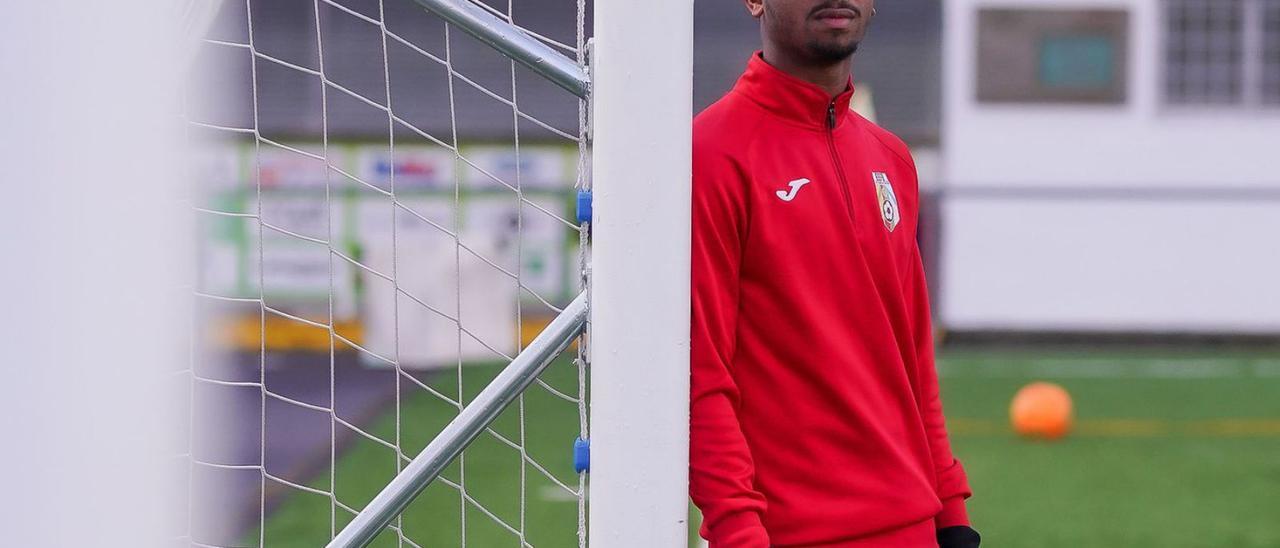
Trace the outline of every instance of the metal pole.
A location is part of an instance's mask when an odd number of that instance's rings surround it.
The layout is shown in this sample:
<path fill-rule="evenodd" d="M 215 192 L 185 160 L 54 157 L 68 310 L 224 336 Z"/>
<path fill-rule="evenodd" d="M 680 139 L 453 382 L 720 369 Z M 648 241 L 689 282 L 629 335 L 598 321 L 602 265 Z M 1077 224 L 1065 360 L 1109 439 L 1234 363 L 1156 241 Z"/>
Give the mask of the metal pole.
<path fill-rule="evenodd" d="M 536 72 L 577 96 L 586 99 L 589 89 L 589 75 L 573 60 L 500 18 L 467 0 L 413 0 L 419 5 Z"/>
<path fill-rule="evenodd" d="M 585 292 L 578 296 L 452 421 L 448 424 L 410 464 L 396 477 L 328 544 L 327 548 L 360 548 L 366 546 L 398 515 L 488 426 L 512 403 L 583 330 L 587 320 L 587 297 Z"/>

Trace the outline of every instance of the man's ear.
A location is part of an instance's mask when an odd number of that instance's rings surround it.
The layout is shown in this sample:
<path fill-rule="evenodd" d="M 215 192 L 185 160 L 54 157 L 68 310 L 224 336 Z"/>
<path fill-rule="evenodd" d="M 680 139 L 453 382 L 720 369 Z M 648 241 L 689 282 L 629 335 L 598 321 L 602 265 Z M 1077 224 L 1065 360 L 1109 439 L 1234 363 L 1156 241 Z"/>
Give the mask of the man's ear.
<path fill-rule="evenodd" d="M 764 0 L 743 0 L 745 5 L 747 8 L 750 15 L 754 18 L 760 19 L 764 12 Z"/>

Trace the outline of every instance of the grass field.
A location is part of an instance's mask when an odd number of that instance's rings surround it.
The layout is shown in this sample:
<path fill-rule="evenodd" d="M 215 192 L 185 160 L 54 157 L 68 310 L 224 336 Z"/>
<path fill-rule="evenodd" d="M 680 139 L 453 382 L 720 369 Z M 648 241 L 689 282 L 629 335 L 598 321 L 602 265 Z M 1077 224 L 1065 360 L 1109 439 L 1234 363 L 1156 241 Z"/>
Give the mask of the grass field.
<path fill-rule="evenodd" d="M 946 402 L 957 453 L 965 462 L 976 495 L 970 502 L 971 516 L 989 546 L 1089 547 L 1269 547 L 1280 546 L 1280 366 L 1280 355 L 1137 351 L 1088 354 L 970 351 L 948 353 L 942 367 Z M 1059 443 L 1028 443 L 1011 436 L 1006 428 L 1007 404 L 1018 387 L 1035 378 L 1058 381 L 1074 395 L 1078 424 L 1077 434 Z"/>
<path fill-rule="evenodd" d="M 1132 349 L 1091 352 L 1056 350 L 986 350 L 945 351 L 940 366 L 955 451 L 965 463 L 977 496 L 969 502 L 972 520 L 984 535 L 984 546 L 1007 547 L 1275 547 L 1280 541 L 1280 353 Z M 524 520 L 528 541 L 535 546 L 576 547 L 576 499 L 529 464 L 524 466 L 527 506 L 520 512 L 521 455 L 493 436 L 485 436 L 466 452 L 466 491 L 480 505 L 515 528 Z M 456 488 L 435 484 L 411 507 L 404 520 L 405 535 L 423 547 L 459 546 L 465 524 L 467 546 L 519 546 L 515 536 L 472 504 L 463 504 Z M 1051 380 L 1065 386 L 1075 397 L 1078 425 L 1075 435 L 1058 443 L 1028 442 L 1016 438 L 1007 429 L 1007 404 L 1017 388 L 1033 380 Z M 529 455 L 570 488 L 578 487 L 568 455 L 578 427 L 576 406 L 538 387 L 526 397 L 524 438 Z M 301 492 L 290 497 L 266 522 L 267 546 L 321 546 L 329 538 L 331 515 L 328 497 Z M 362 438 L 340 457 L 335 475 L 339 502 L 361 508 L 395 471 L 392 450 Z M 407 451 L 414 455 L 456 410 L 420 389 L 403 399 L 400 434 Z M 556 363 L 544 379 L 568 394 L 576 393 L 576 374 L 569 363 Z M 474 394 L 497 369 L 487 366 L 465 369 L 464 392 Z M 521 437 L 515 408 L 494 429 L 514 441 Z M 395 440 L 396 419 L 390 414 L 377 423 L 374 434 Z M 458 379 L 450 372 L 432 384 L 447 395 L 457 394 Z M 327 472 L 311 484 L 326 491 L 331 483 Z M 384 534 L 375 546 L 395 546 L 394 534 Z M 332 526 L 340 527 L 350 518 L 339 509 Z M 446 476 L 457 483 L 460 469 L 456 464 Z"/>
<path fill-rule="evenodd" d="M 405 537 L 425 548 L 460 546 L 464 528 L 467 547 L 520 546 L 517 536 L 497 520 L 518 531 L 523 521 L 527 542 L 535 546 L 577 546 L 577 501 L 578 477 L 572 467 L 571 450 L 579 431 L 578 406 L 535 384 L 524 396 L 524 428 L 521 432 L 520 405 L 511 406 L 492 427 L 493 433 L 480 436 L 466 451 L 462 462 L 453 464 L 442 477 L 456 486 L 435 482 L 407 509 L 402 523 Z M 301 492 L 291 496 L 266 522 L 265 546 L 311 548 L 324 545 L 329 538 L 331 524 L 340 529 L 352 515 L 340 509 L 333 513 L 327 496 Z M 395 453 L 389 448 L 360 435 L 339 459 L 333 478 L 338 501 L 352 508 L 361 508 L 395 475 Z M 406 381 L 400 408 L 400 436 L 406 454 L 415 456 L 458 411 L 452 404 Z M 541 379 L 562 394 L 577 395 L 577 371 L 570 361 L 563 359 L 553 363 Z M 464 367 L 461 386 L 468 402 L 501 368 L 495 364 Z M 460 382 L 455 371 L 438 373 L 429 384 L 443 395 L 456 400 Z M 369 433 L 385 440 L 396 440 L 397 418 L 391 409 Z M 384 532 L 372 546 L 397 546 L 395 532 Z M 330 479 L 327 473 L 310 484 L 317 489 L 329 491 Z M 525 447 L 528 460 L 498 436 Z M 457 485 L 464 485 L 471 500 L 464 504 Z M 525 497 L 521 497 L 523 467 Z"/>

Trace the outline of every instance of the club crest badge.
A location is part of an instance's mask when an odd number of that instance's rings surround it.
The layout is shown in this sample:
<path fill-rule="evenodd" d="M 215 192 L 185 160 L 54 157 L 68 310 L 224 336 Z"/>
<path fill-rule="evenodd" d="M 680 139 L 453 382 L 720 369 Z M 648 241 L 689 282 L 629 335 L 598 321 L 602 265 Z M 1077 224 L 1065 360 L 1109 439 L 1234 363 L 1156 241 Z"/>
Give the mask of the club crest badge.
<path fill-rule="evenodd" d="M 873 172 L 872 174 L 876 189 L 879 207 L 884 224 L 888 231 L 892 232 L 898 224 L 900 219 L 900 211 L 897 199 L 892 186 L 886 173 L 882 172 Z"/>

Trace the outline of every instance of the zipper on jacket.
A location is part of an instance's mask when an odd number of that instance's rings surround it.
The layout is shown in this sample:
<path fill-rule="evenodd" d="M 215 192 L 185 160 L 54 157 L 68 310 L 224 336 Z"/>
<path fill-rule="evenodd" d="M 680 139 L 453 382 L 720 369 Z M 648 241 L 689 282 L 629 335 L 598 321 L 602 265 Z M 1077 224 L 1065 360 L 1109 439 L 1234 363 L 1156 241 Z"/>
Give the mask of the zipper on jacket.
<path fill-rule="evenodd" d="M 848 184 L 839 154 L 835 143 L 834 134 L 837 118 L 836 105 L 836 101 L 832 100 L 828 105 L 826 123 L 826 134 L 830 152 L 837 174 L 839 180 L 841 193 L 844 200 L 846 211 L 854 227 L 856 228 Z"/>

